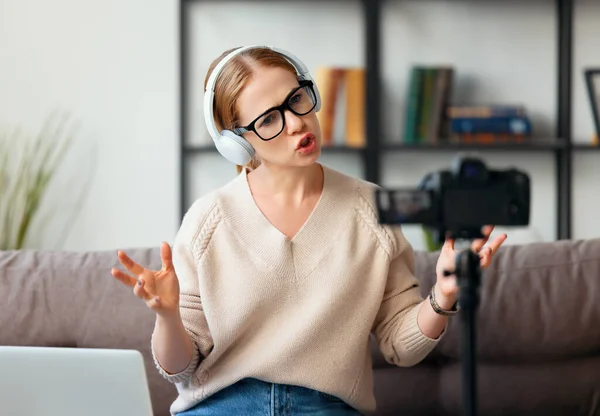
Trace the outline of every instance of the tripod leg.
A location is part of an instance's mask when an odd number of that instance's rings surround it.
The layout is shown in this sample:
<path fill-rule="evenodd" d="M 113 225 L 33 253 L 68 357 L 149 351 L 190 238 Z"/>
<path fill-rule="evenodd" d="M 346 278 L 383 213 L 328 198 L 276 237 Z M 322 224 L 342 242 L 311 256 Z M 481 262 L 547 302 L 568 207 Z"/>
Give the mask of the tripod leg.
<path fill-rule="evenodd" d="M 463 407 L 465 416 L 476 416 L 477 412 L 477 388 L 476 365 L 476 314 L 479 301 L 478 296 L 481 272 L 479 264 L 479 256 L 470 250 L 466 250 L 457 254 L 456 265 L 456 271 L 459 287 L 459 302 L 461 306 L 460 312 L 462 324 L 462 371 Z"/>
<path fill-rule="evenodd" d="M 463 334 L 462 341 L 462 355 L 463 365 L 462 367 L 464 416 L 475 416 L 477 407 L 477 391 L 476 387 L 477 383 L 476 372 L 476 333 L 475 315 L 474 310 L 470 309 L 464 310 L 464 308 L 461 312 Z"/>

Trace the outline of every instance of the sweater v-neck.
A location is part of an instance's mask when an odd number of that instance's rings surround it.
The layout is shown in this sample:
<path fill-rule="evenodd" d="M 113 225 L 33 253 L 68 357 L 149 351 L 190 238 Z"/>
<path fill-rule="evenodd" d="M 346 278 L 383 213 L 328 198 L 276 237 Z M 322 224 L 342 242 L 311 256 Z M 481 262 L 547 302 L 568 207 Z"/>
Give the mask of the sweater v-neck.
<path fill-rule="evenodd" d="M 307 229 L 313 215 L 320 209 L 320 204 L 326 193 L 326 187 L 327 175 L 323 166 L 321 164 L 321 168 L 323 173 L 323 187 L 319 196 L 315 204 L 312 208 L 311 211 L 301 226 L 292 237 L 286 235 L 274 225 L 270 221 L 259 207 L 253 194 L 248 179 L 248 173 L 247 169 L 243 169 L 242 173 L 246 182 L 245 192 L 247 197 L 249 196 L 253 202 L 251 205 L 256 215 L 261 217 L 261 221 L 265 227 L 273 227 L 278 232 L 282 234 L 282 237 L 291 243 L 301 238 L 301 234 L 306 227 Z"/>
<path fill-rule="evenodd" d="M 339 180 L 341 176 L 321 164 L 323 171 L 323 188 L 320 196 L 308 217 L 295 235 L 291 239 L 271 223 L 257 205 L 247 180 L 247 172 L 245 168 L 234 180 L 230 189 L 229 198 L 237 200 L 232 204 L 227 204 L 231 211 L 225 214 L 229 223 L 245 245 L 268 266 L 281 275 L 302 278 L 313 269 L 327 252 L 333 243 L 344 230 L 344 223 L 352 212 L 352 204 L 342 204 L 340 198 L 349 197 L 348 192 L 344 192 L 343 187 Z"/>

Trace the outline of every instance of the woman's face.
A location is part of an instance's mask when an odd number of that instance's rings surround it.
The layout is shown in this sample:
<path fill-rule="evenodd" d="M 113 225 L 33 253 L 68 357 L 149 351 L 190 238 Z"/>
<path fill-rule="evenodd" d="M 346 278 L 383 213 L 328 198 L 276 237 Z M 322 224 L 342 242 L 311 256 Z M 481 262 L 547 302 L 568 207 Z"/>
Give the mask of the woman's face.
<path fill-rule="evenodd" d="M 321 136 L 319 123 L 314 109 L 305 115 L 297 115 L 288 109 L 283 111 L 284 117 L 276 111 L 269 111 L 274 107 L 287 103 L 299 113 L 304 113 L 312 107 L 312 99 L 307 88 L 297 89 L 299 84 L 295 74 L 282 68 L 269 68 L 259 67 L 238 98 L 237 105 L 237 110 L 240 126 L 246 126 L 256 120 L 255 127 L 257 131 L 264 139 L 268 139 L 280 131 L 283 120 L 283 130 L 272 140 L 265 141 L 253 131 L 245 133 L 244 137 L 254 148 L 262 163 L 284 167 L 302 167 L 315 163 L 321 152 Z"/>

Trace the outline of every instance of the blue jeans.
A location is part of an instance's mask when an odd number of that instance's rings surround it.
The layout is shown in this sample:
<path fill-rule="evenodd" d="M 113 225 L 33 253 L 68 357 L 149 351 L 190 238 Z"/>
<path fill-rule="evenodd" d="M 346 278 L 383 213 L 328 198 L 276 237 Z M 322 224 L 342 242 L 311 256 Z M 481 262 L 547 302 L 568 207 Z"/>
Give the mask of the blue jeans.
<path fill-rule="evenodd" d="M 271 383 L 255 379 L 244 379 L 210 396 L 194 407 L 188 410 L 177 414 L 177 416 L 324 416 L 357 416 L 362 414 L 358 411 L 339 399 L 330 395 L 303 387 Z"/>

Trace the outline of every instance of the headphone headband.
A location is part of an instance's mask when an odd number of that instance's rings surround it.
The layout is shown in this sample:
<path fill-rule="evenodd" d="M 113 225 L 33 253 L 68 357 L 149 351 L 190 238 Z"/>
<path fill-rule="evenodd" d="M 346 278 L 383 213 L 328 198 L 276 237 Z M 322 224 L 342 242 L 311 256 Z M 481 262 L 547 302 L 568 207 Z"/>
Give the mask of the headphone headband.
<path fill-rule="evenodd" d="M 314 82 L 305 64 L 292 54 L 282 49 L 264 45 L 251 45 L 238 48 L 227 55 L 216 65 L 208 79 L 204 96 L 204 108 L 205 122 L 207 129 L 213 140 L 219 152 L 229 161 L 238 165 L 246 165 L 251 159 L 254 154 L 254 150 L 250 144 L 242 137 L 237 135 L 229 130 L 224 130 L 219 132 L 215 123 L 213 110 L 215 93 L 214 88 L 219 75 L 228 62 L 238 55 L 247 50 L 259 48 L 266 48 L 271 50 L 280 54 L 290 62 L 295 69 L 299 80 L 310 80 Z M 321 103 L 320 95 L 317 87 L 315 83 L 314 87 L 317 103 L 314 111 L 319 111 Z"/>

